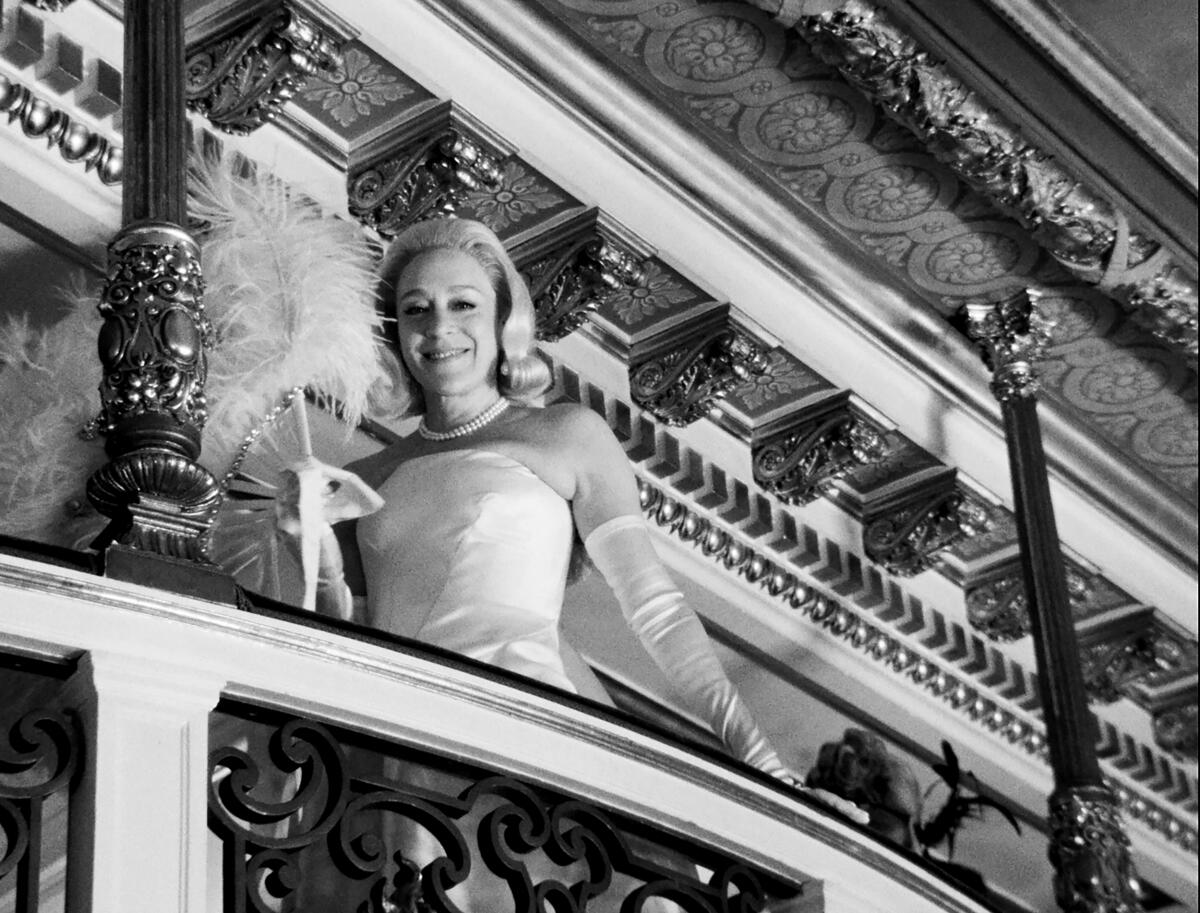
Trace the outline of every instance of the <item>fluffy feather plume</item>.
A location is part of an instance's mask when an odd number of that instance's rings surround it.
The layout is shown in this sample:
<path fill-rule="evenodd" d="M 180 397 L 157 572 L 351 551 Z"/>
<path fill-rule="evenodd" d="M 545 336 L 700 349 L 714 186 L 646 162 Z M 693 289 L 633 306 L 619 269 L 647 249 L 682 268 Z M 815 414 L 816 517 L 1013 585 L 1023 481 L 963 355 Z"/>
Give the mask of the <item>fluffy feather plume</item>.
<path fill-rule="evenodd" d="M 89 505 L 85 494 L 86 479 L 106 461 L 101 441 L 82 439 L 81 429 L 97 413 L 101 368 L 95 352 L 99 320 L 95 307 L 96 295 L 78 285 L 64 292 L 72 311 L 52 327 L 31 327 L 25 314 L 0 324 L 0 400 L 5 404 L 0 413 L 0 530 L 7 534 L 67 546 L 84 547 L 103 526 L 104 520 Z"/>
<path fill-rule="evenodd" d="M 211 405 L 202 461 L 219 479 L 226 472 L 239 444 L 288 390 L 306 385 L 340 402 L 345 419 L 352 425 L 364 414 L 372 387 L 384 381 L 376 350 L 375 278 L 370 250 L 359 228 L 323 214 L 315 205 L 269 177 L 248 174 L 231 159 L 204 158 L 192 168 L 190 212 L 206 226 L 200 237 L 203 251 L 207 309 L 217 334 L 217 346 L 209 354 L 207 394 Z"/>
<path fill-rule="evenodd" d="M 205 225 L 198 238 L 202 247 L 206 311 L 216 331 L 217 346 L 208 352 L 207 396 L 210 410 L 200 461 L 221 480 L 245 438 L 292 387 L 307 386 L 339 401 L 350 426 L 364 413 L 372 387 L 388 384 L 376 351 L 375 280 L 370 250 L 358 227 L 321 213 L 315 205 L 270 178 L 257 178 L 230 160 L 206 159 L 195 164 L 191 176 L 191 216 Z M 34 328 L 22 317 L 0 326 L 0 470 L 0 531 L 10 535 L 74 547 L 85 546 L 105 522 L 88 505 L 85 494 L 86 479 L 106 461 L 101 440 L 84 440 L 79 430 L 98 413 L 101 369 L 96 353 L 98 291 L 79 287 L 65 291 L 72 312 L 55 326 Z"/>

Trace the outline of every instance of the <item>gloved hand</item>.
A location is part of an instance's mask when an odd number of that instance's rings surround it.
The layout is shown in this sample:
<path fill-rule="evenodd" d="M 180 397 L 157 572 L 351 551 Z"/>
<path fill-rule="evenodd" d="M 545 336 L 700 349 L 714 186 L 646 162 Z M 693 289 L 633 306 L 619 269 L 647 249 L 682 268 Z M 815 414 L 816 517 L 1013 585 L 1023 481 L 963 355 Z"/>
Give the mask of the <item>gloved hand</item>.
<path fill-rule="evenodd" d="M 384 505 L 383 499 L 354 473 L 328 465 L 310 457 L 293 465 L 284 471 L 275 505 L 278 531 L 298 540 L 305 587 L 303 607 L 312 611 L 317 608 L 318 591 L 323 591 L 327 609 L 338 617 L 349 618 L 352 610 L 352 598 L 344 580 L 342 556 L 331 524 L 371 514 Z"/>
<path fill-rule="evenodd" d="M 609 520 L 592 531 L 584 542 L 587 552 L 612 589 L 629 625 L 692 711 L 707 721 L 735 757 L 780 779 L 804 793 L 860 823 L 868 821 L 868 814 L 833 794 L 804 787 L 802 776 L 788 769 L 760 731 L 719 663 L 699 618 L 688 607 L 658 559 L 648 532 L 640 516 L 626 515 Z"/>

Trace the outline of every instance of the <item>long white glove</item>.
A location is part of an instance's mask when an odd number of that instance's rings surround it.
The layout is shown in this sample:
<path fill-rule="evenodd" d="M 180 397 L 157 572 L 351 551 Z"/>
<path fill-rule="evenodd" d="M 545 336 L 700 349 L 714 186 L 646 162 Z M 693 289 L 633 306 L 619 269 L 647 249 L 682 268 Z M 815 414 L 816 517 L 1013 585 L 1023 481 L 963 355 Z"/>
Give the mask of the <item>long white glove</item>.
<path fill-rule="evenodd" d="M 613 591 L 631 628 L 692 711 L 704 719 L 736 758 L 778 778 L 860 824 L 867 824 L 870 816 L 853 803 L 826 791 L 803 786 L 803 777 L 786 766 L 758 728 L 713 651 L 707 633 L 659 561 L 642 518 L 628 514 L 608 521 L 596 528 L 585 541 L 585 549 Z"/>
<path fill-rule="evenodd" d="M 775 776 L 791 780 L 795 777 L 786 767 L 755 724 L 712 649 L 708 637 L 698 617 L 688 606 L 656 556 L 649 533 L 640 517 L 629 515 L 612 519 L 598 526 L 585 541 L 586 551 L 613 590 L 628 623 L 657 664 L 674 684 L 690 710 L 705 720 L 736 757 Z"/>

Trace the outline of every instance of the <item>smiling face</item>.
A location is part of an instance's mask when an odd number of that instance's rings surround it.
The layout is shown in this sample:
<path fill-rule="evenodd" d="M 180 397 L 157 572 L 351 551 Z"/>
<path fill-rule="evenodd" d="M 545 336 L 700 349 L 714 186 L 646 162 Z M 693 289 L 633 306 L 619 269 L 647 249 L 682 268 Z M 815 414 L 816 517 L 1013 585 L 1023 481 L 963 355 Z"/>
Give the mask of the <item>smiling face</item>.
<path fill-rule="evenodd" d="M 438 249 L 419 254 L 403 271 L 396 282 L 396 317 L 400 348 L 405 364 L 429 400 L 436 397 L 478 398 L 486 407 L 497 395 L 497 369 L 499 358 L 497 296 L 487 273 L 477 260 L 462 251 Z"/>

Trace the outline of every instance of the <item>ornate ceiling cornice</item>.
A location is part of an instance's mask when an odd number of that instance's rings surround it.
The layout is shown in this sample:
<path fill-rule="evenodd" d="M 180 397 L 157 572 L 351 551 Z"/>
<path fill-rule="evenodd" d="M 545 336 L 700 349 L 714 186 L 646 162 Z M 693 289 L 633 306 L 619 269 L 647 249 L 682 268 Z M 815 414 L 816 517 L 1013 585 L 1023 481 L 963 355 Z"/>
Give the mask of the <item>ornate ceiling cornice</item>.
<path fill-rule="evenodd" d="M 783 0 L 746 0 L 800 34 L 855 87 L 913 133 L 935 157 L 1004 212 L 1016 218 L 1064 268 L 1128 308 L 1143 327 L 1165 343 L 1189 355 L 1194 368 L 1197 355 L 1197 282 L 1159 242 L 1131 228 L 1127 214 L 1067 171 L 1057 159 L 1027 140 L 1022 131 L 907 35 L 876 5 L 859 0 L 788 3 Z"/>
<path fill-rule="evenodd" d="M 1017 664 L 840 547 L 687 446 L 622 399 L 584 379 L 559 359 L 554 362 L 555 397 L 585 404 L 608 420 L 638 472 L 642 507 L 648 519 L 682 545 L 694 548 L 732 579 L 743 582 L 832 635 L 897 678 L 913 682 L 981 730 L 1043 762 L 1048 757 L 1034 678 Z M 1177 804 L 1194 813 L 1197 799 L 1195 779 L 1181 766 L 1130 737 L 1105 720 L 1098 720 L 1101 736 L 1098 748 L 1124 813 L 1190 854 L 1198 851 L 1197 830 L 1188 818 L 1169 809 Z M 1163 718 L 1177 730 L 1178 720 Z"/>

